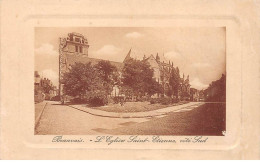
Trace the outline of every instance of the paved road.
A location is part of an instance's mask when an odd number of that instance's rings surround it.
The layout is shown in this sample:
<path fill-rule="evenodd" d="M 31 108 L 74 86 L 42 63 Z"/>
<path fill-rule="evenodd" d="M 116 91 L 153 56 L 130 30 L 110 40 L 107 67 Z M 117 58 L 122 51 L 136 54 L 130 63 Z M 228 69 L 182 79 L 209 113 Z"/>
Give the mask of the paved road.
<path fill-rule="evenodd" d="M 154 117 L 138 118 L 117 118 L 105 117 L 93 115 L 69 106 L 64 105 L 60 105 L 60 104 L 56 102 L 48 101 L 37 126 L 35 130 L 35 134 L 46 135 L 77 135 L 100 134 L 106 134 L 105 130 L 110 129 L 115 129 L 121 127 L 126 127 L 135 124 L 148 121 L 153 121 L 154 118 L 163 117 L 167 115 L 159 115 Z M 188 111 L 193 109 L 196 107 L 190 107 L 185 105 L 185 108 L 181 109 L 177 109 L 176 112 L 184 111 Z"/>

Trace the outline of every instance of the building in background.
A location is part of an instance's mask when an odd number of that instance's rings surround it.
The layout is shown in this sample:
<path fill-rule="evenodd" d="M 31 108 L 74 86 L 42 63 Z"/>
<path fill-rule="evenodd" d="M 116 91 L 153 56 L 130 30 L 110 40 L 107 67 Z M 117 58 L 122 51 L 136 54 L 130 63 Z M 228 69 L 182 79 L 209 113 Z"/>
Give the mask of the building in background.
<path fill-rule="evenodd" d="M 38 72 L 39 71 L 35 71 L 34 74 L 34 101 L 37 102 L 42 102 L 44 100 L 50 100 L 54 97 L 58 95 L 58 91 L 56 86 L 54 86 L 50 80 L 46 78 L 41 78 L 41 77 Z"/>
<path fill-rule="evenodd" d="M 34 75 L 34 101 L 35 103 L 42 102 L 45 98 L 45 94 L 43 92 L 41 85 L 41 78 L 37 70 L 36 72 L 35 70 Z"/>
<path fill-rule="evenodd" d="M 190 88 L 190 100 L 193 101 L 199 101 L 200 97 L 200 91 L 194 88 Z"/>

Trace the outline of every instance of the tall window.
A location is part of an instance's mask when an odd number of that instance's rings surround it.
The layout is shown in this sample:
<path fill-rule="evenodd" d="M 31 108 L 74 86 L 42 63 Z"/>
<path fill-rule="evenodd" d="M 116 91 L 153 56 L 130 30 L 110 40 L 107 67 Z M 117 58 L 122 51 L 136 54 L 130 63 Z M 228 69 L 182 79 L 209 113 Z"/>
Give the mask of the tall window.
<path fill-rule="evenodd" d="M 78 52 L 78 46 L 75 46 L 75 51 Z"/>

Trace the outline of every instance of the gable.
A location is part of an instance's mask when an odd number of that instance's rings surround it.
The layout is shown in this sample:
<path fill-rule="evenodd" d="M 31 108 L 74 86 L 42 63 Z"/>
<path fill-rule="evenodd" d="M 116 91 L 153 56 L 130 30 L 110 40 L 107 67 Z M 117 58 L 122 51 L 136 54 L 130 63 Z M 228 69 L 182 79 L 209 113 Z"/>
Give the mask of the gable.
<path fill-rule="evenodd" d="M 159 69 L 159 65 L 154 57 L 150 56 L 147 60 L 147 61 L 150 65 L 152 69 L 153 68 L 154 70 L 154 68 Z"/>

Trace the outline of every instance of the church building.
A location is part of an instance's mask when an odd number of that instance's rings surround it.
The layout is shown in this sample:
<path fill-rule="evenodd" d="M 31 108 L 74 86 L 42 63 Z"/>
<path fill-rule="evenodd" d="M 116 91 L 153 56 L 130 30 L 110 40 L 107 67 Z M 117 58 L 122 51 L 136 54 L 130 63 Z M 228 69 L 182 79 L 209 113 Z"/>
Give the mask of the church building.
<path fill-rule="evenodd" d="M 75 64 L 76 62 L 87 63 L 92 62 L 90 63 L 95 64 L 102 60 L 101 59 L 91 58 L 88 55 L 88 50 L 89 46 L 88 41 L 82 34 L 77 33 L 69 33 L 67 38 L 60 38 L 59 57 L 59 85 L 60 95 L 62 95 L 62 86 L 61 81 L 64 73 L 69 71 L 71 65 Z M 173 62 L 161 60 L 157 52 L 155 58 L 152 54 L 148 57 L 144 56 L 142 60 L 149 63 L 151 67 L 154 71 L 154 77 L 157 82 L 163 86 L 164 94 L 168 91 L 170 87 L 169 83 L 170 73 L 173 69 L 177 69 L 173 66 Z M 181 82 L 179 91 L 179 95 L 185 92 L 185 94 L 189 95 L 190 91 L 189 76 L 185 79 L 184 73 L 182 79 L 181 77 Z M 130 49 L 123 62 L 108 61 L 117 68 L 119 72 L 123 69 L 124 64 L 128 59 L 132 58 L 131 56 L 132 50 Z M 118 96 L 120 91 L 116 86 L 111 93 L 112 96 Z"/>
<path fill-rule="evenodd" d="M 166 92 L 170 89 L 170 85 L 169 81 L 170 79 L 170 75 L 173 70 L 177 71 L 176 67 L 173 66 L 173 62 L 169 61 L 168 62 L 165 58 L 161 59 L 160 58 L 159 54 L 157 53 L 155 58 L 153 54 L 152 54 L 148 57 L 147 58 L 145 54 L 143 57 L 143 61 L 149 63 L 150 67 L 154 70 L 154 77 L 157 82 L 162 85 L 163 89 L 164 95 L 166 95 Z M 180 77 L 180 85 L 178 94 L 184 96 L 189 96 L 190 92 L 189 76 L 189 74 L 185 80 L 185 76 L 184 73 L 181 79 Z M 124 63 L 131 58 L 133 59 L 131 56 L 132 50 L 130 49 L 128 53 L 123 62 Z"/>

